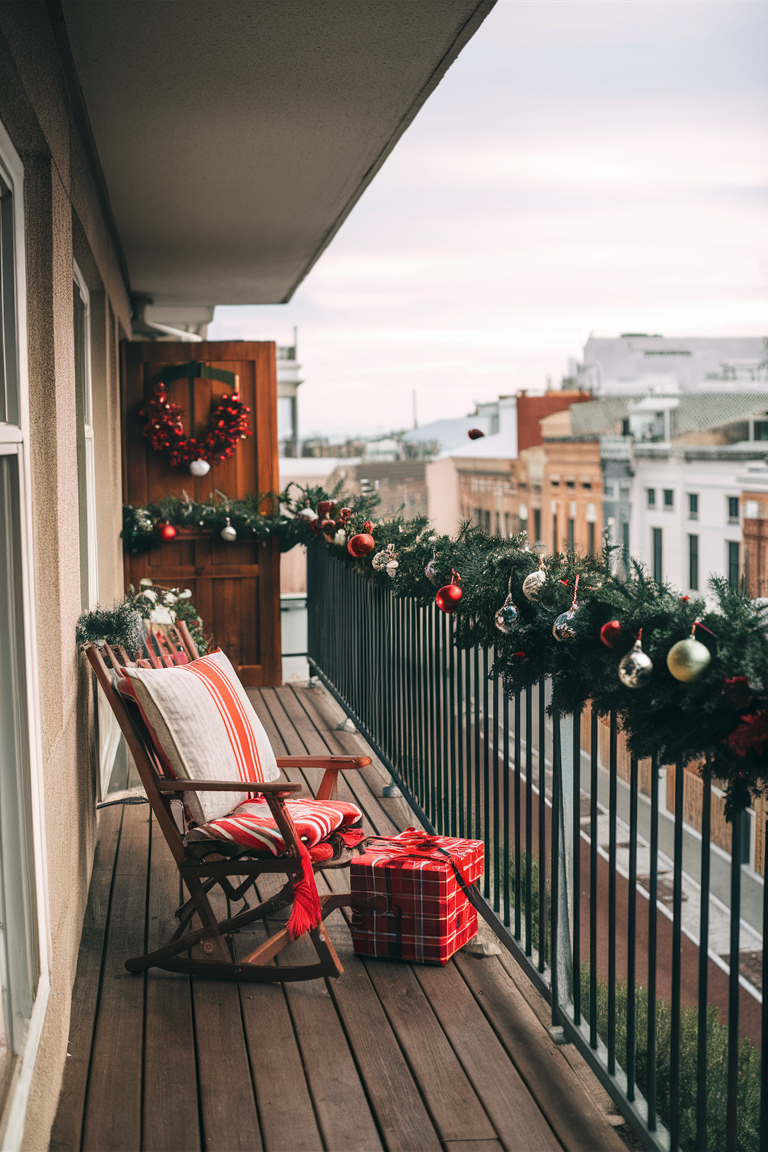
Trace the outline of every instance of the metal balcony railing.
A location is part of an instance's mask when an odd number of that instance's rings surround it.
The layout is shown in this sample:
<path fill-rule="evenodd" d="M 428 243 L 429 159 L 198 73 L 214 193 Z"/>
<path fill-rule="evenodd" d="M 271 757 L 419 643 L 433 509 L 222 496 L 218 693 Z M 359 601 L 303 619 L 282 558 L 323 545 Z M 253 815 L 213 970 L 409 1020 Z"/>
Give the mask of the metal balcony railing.
<path fill-rule="evenodd" d="M 308 549 L 309 664 L 372 745 L 428 830 L 484 840 L 486 852 L 483 891 L 491 927 L 551 1005 L 555 1035 L 577 1045 L 647 1149 L 768 1150 L 768 1024 L 761 992 L 768 968 L 761 943 L 768 901 L 762 880 L 750 874 L 750 924 L 742 921 L 742 879 L 749 818 L 733 822 L 729 854 L 712 843 L 714 791 L 700 787 L 695 830 L 684 822 L 691 808 L 690 772 L 629 758 L 615 716 L 549 716 L 547 684 L 511 697 L 492 673 L 493 650 L 455 648 L 452 617 L 373 585 L 330 557 L 319 544 Z"/>

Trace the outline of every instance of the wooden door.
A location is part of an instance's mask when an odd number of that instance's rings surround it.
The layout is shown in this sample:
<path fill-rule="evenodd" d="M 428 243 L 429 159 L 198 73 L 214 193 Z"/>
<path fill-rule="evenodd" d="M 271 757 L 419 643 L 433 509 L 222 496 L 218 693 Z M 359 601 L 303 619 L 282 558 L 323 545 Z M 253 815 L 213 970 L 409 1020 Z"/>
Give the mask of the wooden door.
<path fill-rule="evenodd" d="M 194 501 L 208 500 L 215 488 L 231 498 L 278 491 L 278 461 L 275 345 L 271 342 L 238 341 L 195 343 L 157 342 L 125 343 L 123 351 L 123 475 L 125 503 L 136 505 L 158 502 L 171 493 L 181 496 L 185 490 Z M 223 541 L 217 533 L 195 536 L 181 535 L 171 542 L 158 541 L 149 552 L 125 556 L 126 583 L 135 585 L 146 575 L 162 586 L 190 588 L 206 629 L 231 659 L 246 687 L 281 683 L 279 576 L 279 546 L 275 539 L 266 546 L 238 538 L 233 544 Z M 140 409 L 148 402 L 161 375 L 174 376 L 173 369 L 197 362 L 237 376 L 241 400 L 251 411 L 252 436 L 240 441 L 231 459 L 212 466 L 206 477 L 193 477 L 186 466 L 171 468 L 167 454 L 152 450 L 141 433 Z M 215 379 L 182 377 L 165 382 L 168 398 L 182 409 L 185 434 L 204 438 L 211 410 L 232 387 Z"/>

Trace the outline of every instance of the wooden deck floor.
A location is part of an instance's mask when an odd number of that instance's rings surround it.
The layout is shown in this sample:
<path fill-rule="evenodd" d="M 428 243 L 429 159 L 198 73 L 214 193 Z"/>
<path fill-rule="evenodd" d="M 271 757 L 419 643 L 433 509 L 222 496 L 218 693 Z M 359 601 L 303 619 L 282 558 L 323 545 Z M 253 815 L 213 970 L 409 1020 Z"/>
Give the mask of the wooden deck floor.
<path fill-rule="evenodd" d="M 445 969 L 354 957 L 345 921 L 338 911 L 326 922 L 346 970 L 340 980 L 264 986 L 200 980 L 154 970 L 140 977 L 126 974 L 124 960 L 164 941 L 179 901 L 179 884 L 146 805 L 104 808 L 73 998 L 69 1053 L 51 1147 L 59 1152 L 125 1150 L 325 1152 L 502 1152 L 621 1150 L 624 1146 L 573 1063 L 573 1053 L 552 1043 L 533 990 L 508 957 L 459 955 Z M 334 730 L 343 714 L 325 690 L 287 687 L 250 692 L 279 754 L 368 751 L 359 736 Z M 361 773 L 349 773 L 339 792 L 362 806 L 368 831 L 391 835 L 415 820 L 402 799 L 382 798 L 383 770 L 375 764 Z M 334 882 L 346 887 L 346 873 L 331 873 Z M 318 780 L 295 773 L 312 790 Z"/>

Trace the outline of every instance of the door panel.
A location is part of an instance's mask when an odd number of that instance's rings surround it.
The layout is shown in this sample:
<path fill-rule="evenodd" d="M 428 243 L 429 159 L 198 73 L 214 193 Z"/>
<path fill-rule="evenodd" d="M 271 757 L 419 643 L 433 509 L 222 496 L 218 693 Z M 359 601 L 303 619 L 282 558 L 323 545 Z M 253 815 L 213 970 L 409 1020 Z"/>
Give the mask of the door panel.
<path fill-rule="evenodd" d="M 186 344 L 166 342 L 125 343 L 124 348 L 124 502 L 136 505 L 157 503 L 170 494 L 182 496 L 185 491 L 194 501 L 208 500 L 216 488 L 230 498 L 278 491 L 275 344 L 241 341 Z M 135 585 L 146 575 L 162 585 L 189 587 L 206 629 L 229 656 L 247 687 L 280 683 L 279 542 L 262 545 L 239 538 L 231 544 L 203 531 L 198 535 L 186 535 L 168 543 L 158 541 L 148 553 L 126 557 L 126 581 Z M 195 361 L 237 375 L 241 401 L 251 409 L 252 436 L 240 441 L 232 458 L 214 466 L 205 477 L 193 477 L 185 466 L 171 469 L 167 454 L 154 452 L 141 434 L 140 410 L 150 399 L 163 370 Z M 205 378 L 181 378 L 165 383 L 169 399 L 180 406 L 186 435 L 204 438 L 211 413 L 225 394 L 231 394 L 231 385 Z"/>

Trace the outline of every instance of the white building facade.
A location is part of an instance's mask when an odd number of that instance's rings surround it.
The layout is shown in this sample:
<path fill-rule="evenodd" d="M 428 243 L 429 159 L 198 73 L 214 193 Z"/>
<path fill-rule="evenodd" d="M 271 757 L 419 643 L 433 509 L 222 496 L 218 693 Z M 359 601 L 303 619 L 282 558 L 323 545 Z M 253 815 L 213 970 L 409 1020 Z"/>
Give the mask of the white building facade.
<path fill-rule="evenodd" d="M 706 594 L 709 575 L 725 576 L 733 588 L 738 586 L 741 568 L 740 479 L 747 461 L 768 456 L 755 445 L 636 444 L 633 449 L 632 510 L 630 533 L 630 554 L 642 562 L 656 579 L 671 583 L 687 595 Z"/>

